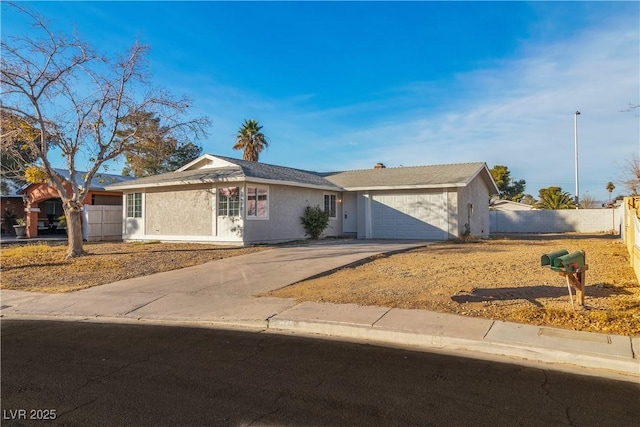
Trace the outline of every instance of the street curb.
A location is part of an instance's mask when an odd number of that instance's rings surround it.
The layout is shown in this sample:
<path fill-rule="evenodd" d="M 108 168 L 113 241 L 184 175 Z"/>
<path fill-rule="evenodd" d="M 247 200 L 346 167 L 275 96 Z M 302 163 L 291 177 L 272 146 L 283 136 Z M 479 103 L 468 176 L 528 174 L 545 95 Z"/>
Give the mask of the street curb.
<path fill-rule="evenodd" d="M 274 318 L 269 321 L 268 330 L 295 332 L 361 340 L 373 341 L 384 344 L 416 347 L 423 349 L 470 352 L 542 363 L 552 365 L 560 365 L 599 370 L 622 375 L 634 381 L 640 381 L 640 362 L 636 359 L 579 354 L 574 352 L 521 345 L 487 340 L 483 341 L 429 334 L 421 334 L 383 329 L 365 325 L 357 325 L 327 321 L 310 321 Z"/>
<path fill-rule="evenodd" d="M 636 357 L 632 358 L 590 354 L 580 354 L 570 351 L 488 340 L 482 341 L 434 334 L 416 333 L 386 329 L 369 325 L 362 325 L 345 322 L 318 320 L 311 321 L 276 317 L 264 320 L 169 318 L 120 316 L 31 315 L 11 313 L 1 315 L 2 320 L 38 320 L 107 323 L 139 324 L 250 330 L 255 332 L 290 333 L 315 336 L 319 338 L 352 340 L 368 342 L 384 346 L 411 347 L 420 350 L 437 351 L 477 358 L 492 356 L 508 359 L 514 363 L 524 362 L 545 364 L 551 368 L 572 368 L 572 373 L 593 375 L 608 374 L 616 376 L 621 380 L 640 383 L 640 361 Z M 578 369 L 586 369 L 592 372 L 581 371 Z M 632 347 L 633 338 L 629 338 Z"/>
<path fill-rule="evenodd" d="M 139 324 L 170 325 L 175 326 L 194 326 L 203 327 L 241 329 L 256 331 L 268 330 L 268 320 L 262 320 L 250 319 L 242 320 L 212 319 L 174 318 L 143 317 L 121 316 L 91 316 L 43 314 L 39 315 L 21 314 L 12 313 L 0 315 L 0 319 L 5 320 L 55 321 L 84 322 L 106 323 Z"/>

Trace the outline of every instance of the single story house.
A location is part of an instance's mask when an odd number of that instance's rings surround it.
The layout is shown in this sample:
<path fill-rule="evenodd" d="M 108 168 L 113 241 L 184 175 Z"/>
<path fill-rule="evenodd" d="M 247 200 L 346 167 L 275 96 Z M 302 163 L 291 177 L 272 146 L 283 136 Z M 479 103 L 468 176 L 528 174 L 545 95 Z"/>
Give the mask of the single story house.
<path fill-rule="evenodd" d="M 24 212 L 27 219 L 27 237 L 31 238 L 44 234 L 50 234 L 65 233 L 64 227 L 60 227 L 58 218 L 64 215 L 61 198 L 57 190 L 47 183 L 39 183 L 25 185 L 18 192 L 23 198 L 25 202 Z M 102 173 L 98 173 L 91 181 L 88 193 L 84 200 L 84 204 L 91 205 L 122 205 L 123 201 L 122 192 L 117 190 L 106 190 L 105 185 L 118 183 L 133 179 L 132 177 Z M 69 179 L 69 171 L 62 169 L 55 169 L 57 173 L 65 178 Z M 81 177 L 84 172 L 77 172 Z"/>
<path fill-rule="evenodd" d="M 492 200 L 490 204 L 490 210 L 503 211 L 511 211 L 534 210 L 538 209 L 535 206 L 528 204 L 501 199 L 496 200 Z"/>
<path fill-rule="evenodd" d="M 19 186 L 9 179 L 3 181 L 3 186 L 2 191 L 0 194 L 0 211 L 3 215 L 0 219 L 1 231 L 1 235 L 12 234 L 13 230 L 12 226 L 15 220 L 20 218 L 24 218 L 25 214 L 24 209 L 24 201 L 22 195 L 17 193 Z"/>
<path fill-rule="evenodd" d="M 480 237 L 489 237 L 489 197 L 499 192 L 485 163 L 475 163 L 393 168 L 378 167 L 369 170 L 323 173 L 205 154 L 174 172 L 108 185 L 106 190 L 123 192 L 123 240 L 149 240 L 214 242 L 242 245 L 296 240 L 305 238 L 305 232 L 300 220 L 305 207 L 318 205 L 331 215 L 325 236 L 350 236 L 364 238 L 441 240 L 460 237 L 465 233 Z"/>

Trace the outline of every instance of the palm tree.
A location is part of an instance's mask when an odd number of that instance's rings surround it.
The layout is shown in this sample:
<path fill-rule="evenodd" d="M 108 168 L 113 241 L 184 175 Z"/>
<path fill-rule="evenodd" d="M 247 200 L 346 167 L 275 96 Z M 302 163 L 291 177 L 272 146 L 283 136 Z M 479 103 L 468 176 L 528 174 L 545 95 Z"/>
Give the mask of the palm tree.
<path fill-rule="evenodd" d="M 552 210 L 563 209 L 568 209 L 575 208 L 575 204 L 571 195 L 567 192 L 562 191 L 561 187 L 549 187 L 549 188 L 539 190 L 539 200 L 536 206 L 542 209 L 548 209 Z"/>
<path fill-rule="evenodd" d="M 249 161 L 258 161 L 259 156 L 263 149 L 269 145 L 266 136 L 261 132 L 262 126 L 259 125 L 257 121 L 253 119 L 249 120 L 246 119 L 236 135 L 236 142 L 232 149 L 243 150 L 243 159 Z"/>
<path fill-rule="evenodd" d="M 611 204 L 611 195 L 613 191 L 615 188 L 615 186 L 613 182 L 608 182 L 606 186 L 606 188 L 609 193 L 608 205 L 609 204 Z"/>

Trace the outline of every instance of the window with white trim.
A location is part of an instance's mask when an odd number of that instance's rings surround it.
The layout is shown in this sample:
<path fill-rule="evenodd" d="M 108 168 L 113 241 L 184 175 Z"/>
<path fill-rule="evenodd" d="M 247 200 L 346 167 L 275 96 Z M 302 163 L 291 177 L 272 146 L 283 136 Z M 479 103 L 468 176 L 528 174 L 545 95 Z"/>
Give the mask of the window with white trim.
<path fill-rule="evenodd" d="M 240 215 L 240 206 L 239 187 L 226 187 L 222 188 L 218 188 L 217 197 L 217 208 L 218 216 L 223 216 L 236 217 Z"/>
<path fill-rule="evenodd" d="M 247 218 L 259 218 L 268 219 L 268 187 L 247 187 L 247 208 L 246 214 Z"/>
<path fill-rule="evenodd" d="M 127 218 L 142 218 L 142 193 L 131 193 L 127 194 L 127 198 L 126 202 L 127 206 Z"/>
<path fill-rule="evenodd" d="M 325 194 L 324 197 L 324 211 L 328 213 L 329 213 L 330 218 L 336 218 L 337 216 L 337 196 L 333 194 Z"/>

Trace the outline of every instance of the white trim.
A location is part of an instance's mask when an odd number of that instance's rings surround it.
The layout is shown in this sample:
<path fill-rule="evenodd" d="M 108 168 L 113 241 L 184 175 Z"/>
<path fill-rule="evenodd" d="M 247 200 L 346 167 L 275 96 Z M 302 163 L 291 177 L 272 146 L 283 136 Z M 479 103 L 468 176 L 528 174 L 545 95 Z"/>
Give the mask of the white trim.
<path fill-rule="evenodd" d="M 142 240 L 159 241 L 172 241 L 191 242 L 214 243 L 226 243 L 231 244 L 244 243 L 243 238 L 232 239 L 228 238 L 222 239 L 215 236 L 192 236 L 170 235 L 140 235 L 130 236 L 122 240 L 127 241 L 138 241 Z"/>
<path fill-rule="evenodd" d="M 183 186 L 195 184 L 212 184 L 216 185 L 234 182 L 241 182 L 262 184 L 269 185 L 279 185 L 317 189 L 328 191 L 340 192 L 342 189 L 338 187 L 333 187 L 279 180 L 274 180 L 259 178 L 255 178 L 237 177 L 239 178 L 217 179 L 205 179 L 173 181 L 168 182 L 152 183 L 133 185 L 120 185 L 112 187 L 112 191 L 117 191 L 134 189 L 151 188 L 177 186 Z"/>
<path fill-rule="evenodd" d="M 190 185 L 195 184 L 220 184 L 224 185 L 225 183 L 234 182 L 243 182 L 247 180 L 243 177 L 239 178 L 230 178 L 221 180 L 217 179 L 205 179 L 173 181 L 168 182 L 152 183 L 133 185 L 126 185 L 114 187 L 110 186 L 111 190 L 110 191 L 130 190 L 147 188 L 168 187 L 175 186 L 177 187 Z"/>
<path fill-rule="evenodd" d="M 280 180 L 276 180 L 261 178 L 248 177 L 244 179 L 249 183 L 253 182 L 274 185 L 280 185 L 306 188 L 319 189 L 328 191 L 339 192 L 343 190 L 339 187 L 332 187 L 328 186 L 311 184 Z"/>
<path fill-rule="evenodd" d="M 500 190 L 498 188 L 496 183 L 492 176 L 490 171 L 487 166 L 485 162 L 482 167 L 474 174 L 469 179 L 468 183 L 470 183 L 484 171 L 486 171 L 487 177 L 490 181 L 495 192 L 496 193 L 492 193 L 490 190 L 488 191 L 490 196 L 494 194 L 500 194 Z"/>
<path fill-rule="evenodd" d="M 365 239 L 372 239 L 372 214 L 371 205 L 372 195 L 368 191 L 363 195 L 365 202 L 365 211 L 364 215 L 365 229 Z"/>
<path fill-rule="evenodd" d="M 410 185 L 384 186 L 377 186 L 355 187 L 344 187 L 344 191 L 371 191 L 394 190 L 412 190 L 419 189 L 424 190 L 433 189 L 437 189 L 456 188 L 465 187 L 469 184 L 465 183 L 446 183 L 448 184 L 426 185 L 422 184 Z"/>
<path fill-rule="evenodd" d="M 209 160 L 213 162 L 220 163 L 224 164 L 227 167 L 238 167 L 238 165 L 227 161 L 215 156 L 209 154 L 205 154 L 192 161 L 178 169 L 174 172 L 180 172 L 191 169 L 191 167 L 205 160 Z M 195 168 L 198 169 L 204 169 L 218 167 L 220 166 L 206 166 L 202 168 Z"/>

